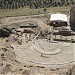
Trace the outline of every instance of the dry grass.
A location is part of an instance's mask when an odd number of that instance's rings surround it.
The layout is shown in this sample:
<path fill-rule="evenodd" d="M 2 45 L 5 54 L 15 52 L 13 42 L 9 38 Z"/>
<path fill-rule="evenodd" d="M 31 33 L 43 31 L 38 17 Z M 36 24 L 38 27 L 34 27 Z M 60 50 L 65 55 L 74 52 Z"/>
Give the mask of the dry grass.
<path fill-rule="evenodd" d="M 11 16 L 20 16 L 29 15 L 38 14 L 38 10 L 40 14 L 41 13 L 44 13 L 43 9 L 44 11 L 44 8 L 35 9 L 25 8 L 20 8 L 18 9 L 13 9 L 15 10 L 9 9 L 3 9 L 1 10 L 0 8 L 0 18 Z M 50 13 L 51 12 L 69 12 L 70 11 L 70 7 L 51 7 L 49 8 L 45 8 L 48 10 L 46 11 Z"/>

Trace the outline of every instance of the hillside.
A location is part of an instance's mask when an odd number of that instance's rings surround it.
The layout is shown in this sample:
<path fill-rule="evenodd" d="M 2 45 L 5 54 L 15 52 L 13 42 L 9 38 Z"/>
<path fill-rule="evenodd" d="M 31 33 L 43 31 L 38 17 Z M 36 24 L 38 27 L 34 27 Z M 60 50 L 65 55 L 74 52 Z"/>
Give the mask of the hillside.
<path fill-rule="evenodd" d="M 29 7 L 30 9 L 34 8 L 38 9 L 39 8 L 52 7 L 65 6 L 70 6 L 75 4 L 75 0 L 0 0 L 0 9 L 17 9 L 23 7 Z"/>

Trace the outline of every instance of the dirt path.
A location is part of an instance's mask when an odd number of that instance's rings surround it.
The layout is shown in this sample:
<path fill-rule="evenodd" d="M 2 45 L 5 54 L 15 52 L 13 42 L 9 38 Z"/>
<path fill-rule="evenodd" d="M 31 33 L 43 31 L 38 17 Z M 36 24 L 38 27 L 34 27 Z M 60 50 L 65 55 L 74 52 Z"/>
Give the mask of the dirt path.
<path fill-rule="evenodd" d="M 41 28 L 41 29 L 45 30 L 43 29 L 49 29 L 50 31 L 50 26 L 48 26 L 45 22 L 44 24 L 44 20 L 40 18 L 33 18 L 25 16 L 21 16 L 17 17 L 9 17 L 1 19 L 2 24 L 7 25 L 11 24 L 16 23 L 29 22 L 33 22 L 38 24 Z"/>

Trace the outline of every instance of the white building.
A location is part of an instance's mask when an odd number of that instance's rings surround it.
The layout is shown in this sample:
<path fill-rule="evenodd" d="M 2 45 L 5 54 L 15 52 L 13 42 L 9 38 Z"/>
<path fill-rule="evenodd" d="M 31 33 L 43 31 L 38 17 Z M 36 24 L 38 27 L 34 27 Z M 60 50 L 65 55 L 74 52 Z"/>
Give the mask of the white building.
<path fill-rule="evenodd" d="M 51 14 L 50 21 L 50 25 L 55 26 L 67 26 L 68 19 L 67 15 L 59 13 L 55 13 L 57 14 Z"/>

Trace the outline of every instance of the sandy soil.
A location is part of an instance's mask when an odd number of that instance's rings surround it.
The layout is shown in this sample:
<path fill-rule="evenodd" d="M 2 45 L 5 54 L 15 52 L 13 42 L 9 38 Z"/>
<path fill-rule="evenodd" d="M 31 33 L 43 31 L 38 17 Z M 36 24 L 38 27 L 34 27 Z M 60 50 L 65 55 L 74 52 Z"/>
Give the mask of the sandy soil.
<path fill-rule="evenodd" d="M 66 75 L 66 73 L 70 70 L 68 69 L 72 69 L 72 67 L 65 67 L 65 64 L 63 67 L 59 68 L 53 68 L 55 69 L 51 68 L 53 69 L 49 68 L 41 68 L 26 64 L 22 63 L 24 62 L 26 61 L 24 61 L 22 62 L 22 58 L 20 63 L 18 60 L 17 62 L 16 57 L 17 57 L 13 51 L 13 48 L 12 50 L 11 46 L 13 43 L 17 43 L 16 42 L 13 37 L 15 35 L 13 35 L 8 38 L 3 38 L 5 39 L 1 38 L 0 39 L 0 49 L 1 49 L 0 52 L 0 74 L 5 75 Z M 32 16 L 30 17 L 24 16 L 21 16 L 17 17 L 9 17 L 1 19 L 0 20 L 1 24 L 2 23 L 1 25 L 9 25 L 15 23 L 19 23 L 29 21 L 33 22 L 38 23 L 38 24 L 41 28 L 42 30 L 49 29 L 50 31 L 50 27 L 44 23 L 44 19 L 38 18 L 32 18 Z M 37 59 L 36 58 L 37 56 L 34 52 L 30 52 L 30 51 L 29 49 L 27 53 L 29 54 L 29 52 L 33 55 L 34 54 L 35 56 L 34 57 L 36 59 L 34 59 L 33 58 L 32 56 L 33 61 L 34 60 L 36 60 L 38 59 L 39 61 L 44 62 L 45 61 L 49 59 L 45 59 L 47 58 L 41 60 L 41 59 L 39 60 L 39 58 L 37 58 Z M 23 49 L 21 50 L 20 48 L 23 46 L 19 46 L 19 49 L 17 49 L 17 53 L 18 51 L 20 55 L 21 56 L 25 55 L 25 50 Z M 64 51 L 66 52 L 62 52 L 67 56 L 66 51 L 70 53 L 71 51 L 72 53 L 71 48 L 73 47 L 68 47 L 70 48 L 66 48 L 68 49 Z M 23 48 L 24 48 L 25 44 L 27 48 L 31 43 L 27 45 L 24 41 L 23 44 L 24 45 Z M 69 58 L 68 60 L 69 60 L 72 58 L 70 57 L 73 53 L 72 54 L 68 54 Z M 61 56 L 62 59 L 62 56 L 61 55 L 56 56 L 58 57 L 54 56 L 58 59 L 59 56 Z M 75 75 L 74 70 L 75 69 L 73 66 L 73 72 L 74 74 L 72 75 Z M 3 51 L 5 50 L 1 48 L 7 48 L 5 49 L 7 49 L 7 51 Z M 65 55 L 62 54 L 64 59 L 65 57 L 66 59 Z M 8 41 L 8 42 L 5 41 L 9 40 Z M 70 51 L 67 50 L 71 49 L 70 50 Z M 43 45 L 45 46 L 44 43 Z M 30 54 L 29 57 L 30 59 Z M 39 54 L 38 52 L 37 54 Z M 52 62 L 51 60 L 50 62 Z M 24 54 L 21 54 L 22 53 Z M 53 58 L 54 60 L 54 57 Z M 52 61 L 52 58 L 51 59 Z"/>
<path fill-rule="evenodd" d="M 7 25 L 11 24 L 16 23 L 28 22 L 28 21 L 36 23 L 43 29 L 49 29 L 50 28 L 46 23 L 45 25 L 44 20 L 38 17 L 39 18 L 34 18 L 25 16 L 22 16 L 18 17 L 9 17 L 1 19 L 2 24 Z"/>

